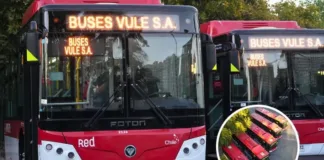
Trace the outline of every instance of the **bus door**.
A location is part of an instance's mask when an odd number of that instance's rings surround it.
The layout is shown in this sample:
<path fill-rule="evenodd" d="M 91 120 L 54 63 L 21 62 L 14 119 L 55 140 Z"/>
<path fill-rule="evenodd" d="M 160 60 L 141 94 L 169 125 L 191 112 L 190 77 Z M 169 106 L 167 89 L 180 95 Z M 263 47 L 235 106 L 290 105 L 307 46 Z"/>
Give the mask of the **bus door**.
<path fill-rule="evenodd" d="M 205 108 L 205 119 L 207 134 L 207 146 L 206 151 L 207 157 L 209 157 L 213 159 L 217 157 L 216 156 L 215 152 L 216 150 L 215 146 L 216 140 L 216 136 L 214 132 L 209 130 L 208 130 L 212 124 L 211 118 L 213 118 L 211 113 L 215 112 L 210 104 L 214 102 L 210 101 L 214 99 L 210 97 L 213 95 L 213 87 L 211 82 L 212 82 L 213 75 L 217 72 L 217 62 L 215 46 L 210 36 L 203 34 L 201 34 L 202 52 L 203 70 L 204 76 L 204 80 Z"/>
<path fill-rule="evenodd" d="M 24 43 L 22 43 L 24 49 L 22 50 L 23 60 L 23 68 L 24 94 L 23 98 L 24 104 L 24 111 L 23 109 L 24 117 L 24 135 L 21 137 L 19 137 L 19 146 L 19 151 L 20 159 L 32 160 L 33 159 L 38 159 L 38 117 L 40 100 L 39 96 L 40 68 L 40 45 L 41 41 L 40 39 L 40 35 L 37 29 L 37 23 L 34 21 L 30 21 L 30 28 L 25 37 Z M 45 38 L 45 34 L 41 35 Z"/>

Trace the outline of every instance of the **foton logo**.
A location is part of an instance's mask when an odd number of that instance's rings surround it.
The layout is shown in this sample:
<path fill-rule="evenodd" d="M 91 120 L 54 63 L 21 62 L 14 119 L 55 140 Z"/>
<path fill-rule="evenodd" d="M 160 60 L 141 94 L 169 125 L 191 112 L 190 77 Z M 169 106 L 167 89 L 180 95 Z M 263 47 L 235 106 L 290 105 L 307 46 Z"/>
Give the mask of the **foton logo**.
<path fill-rule="evenodd" d="M 95 147 L 95 140 L 93 136 L 91 139 L 78 139 L 78 147 L 86 148 L 91 147 Z"/>

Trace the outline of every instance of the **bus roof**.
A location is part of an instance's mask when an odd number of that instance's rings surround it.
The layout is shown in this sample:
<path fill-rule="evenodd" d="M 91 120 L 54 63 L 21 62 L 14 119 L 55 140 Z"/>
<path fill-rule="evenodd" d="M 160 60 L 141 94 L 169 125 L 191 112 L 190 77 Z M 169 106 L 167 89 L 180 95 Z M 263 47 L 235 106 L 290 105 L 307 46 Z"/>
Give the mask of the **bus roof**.
<path fill-rule="evenodd" d="M 34 0 L 31 4 L 26 10 L 22 19 L 22 25 L 25 25 L 34 15 L 39 9 L 46 5 L 55 4 L 106 4 L 143 4 L 160 5 L 162 4 L 160 0 Z"/>
<path fill-rule="evenodd" d="M 263 158 L 268 156 L 269 155 L 269 151 L 268 153 L 261 145 L 260 145 L 256 146 L 256 147 L 252 149 L 252 151 L 259 159 L 263 159 Z"/>
<path fill-rule="evenodd" d="M 301 29 L 301 28 L 297 23 L 296 21 L 232 21 L 228 20 L 222 21 L 215 20 L 207 22 L 201 24 L 200 27 L 201 32 L 210 35 L 214 37 L 222 35 L 229 33 L 234 30 L 247 30 L 260 28 L 267 29 L 272 28 L 293 29 Z"/>
<path fill-rule="evenodd" d="M 272 112 L 266 109 L 262 108 L 257 108 L 256 110 L 266 115 L 271 118 L 280 122 L 280 123 L 284 123 L 287 122 L 287 119 L 282 116 Z"/>
<path fill-rule="evenodd" d="M 252 149 L 258 145 L 260 144 L 257 143 L 252 139 L 245 133 L 243 133 L 237 136 L 239 140 L 243 142 L 249 149 Z"/>
<path fill-rule="evenodd" d="M 260 115 L 256 113 L 254 113 L 250 114 L 251 117 L 257 120 L 267 127 L 275 131 L 276 132 L 277 132 L 282 130 L 277 124 L 270 121 L 266 119 Z"/>
<path fill-rule="evenodd" d="M 223 146 L 222 148 L 225 153 L 226 151 L 226 153 L 229 157 L 229 158 L 237 160 L 248 160 L 248 159 L 238 147 L 232 142 L 231 144 L 227 146 Z"/>
<path fill-rule="evenodd" d="M 243 133 L 237 136 L 237 137 L 247 148 L 251 150 L 253 154 L 257 156 L 259 159 L 263 159 L 264 157 L 268 156 L 269 153 L 259 144 L 256 142 L 250 137 L 245 133 Z"/>
<path fill-rule="evenodd" d="M 253 122 L 250 127 L 250 130 L 256 134 L 265 141 L 269 144 L 271 145 L 272 144 L 278 139 L 274 137 L 269 133 L 265 131 L 261 128 L 255 124 Z"/>

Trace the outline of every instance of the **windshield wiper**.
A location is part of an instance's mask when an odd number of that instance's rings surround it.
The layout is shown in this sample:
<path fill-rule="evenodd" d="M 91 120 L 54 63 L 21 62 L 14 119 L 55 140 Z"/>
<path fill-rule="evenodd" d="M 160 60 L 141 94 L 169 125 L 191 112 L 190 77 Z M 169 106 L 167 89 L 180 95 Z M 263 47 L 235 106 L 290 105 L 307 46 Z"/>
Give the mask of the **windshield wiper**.
<path fill-rule="evenodd" d="M 109 100 L 105 101 L 103 105 L 98 110 L 95 114 L 96 115 L 92 116 L 90 120 L 84 125 L 86 128 L 90 128 L 97 123 L 100 118 L 101 118 L 104 113 L 111 105 L 114 101 L 114 96 L 118 93 L 116 92 L 120 92 L 125 86 L 121 84 L 121 85 L 118 86 L 114 92 L 108 99 Z"/>
<path fill-rule="evenodd" d="M 289 94 L 293 91 L 300 97 L 303 99 L 304 99 L 304 100 L 311 110 L 318 116 L 323 117 L 323 115 L 321 111 L 312 103 L 310 101 L 304 94 L 302 94 L 298 88 L 294 88 L 290 87 L 279 97 L 283 97 L 288 96 L 289 99 Z M 275 103 L 276 109 L 277 107 L 277 103 Z M 279 101 L 280 103 L 280 100 Z"/>
<path fill-rule="evenodd" d="M 165 125 L 171 125 L 172 123 L 168 117 L 161 111 L 159 107 L 156 106 L 156 105 L 138 85 L 138 84 L 135 83 L 135 86 L 134 83 L 131 84 L 131 85 L 138 94 L 140 94 L 141 97 L 144 98 L 145 102 L 150 106 L 153 111 L 158 117 Z"/>
<path fill-rule="evenodd" d="M 294 88 L 293 90 L 297 93 L 298 96 L 299 94 L 299 98 L 300 97 L 305 100 L 305 101 L 308 105 L 315 113 L 316 114 L 321 117 L 323 117 L 323 115 L 321 111 L 312 103 L 310 101 L 304 94 L 302 94 L 298 88 Z"/>

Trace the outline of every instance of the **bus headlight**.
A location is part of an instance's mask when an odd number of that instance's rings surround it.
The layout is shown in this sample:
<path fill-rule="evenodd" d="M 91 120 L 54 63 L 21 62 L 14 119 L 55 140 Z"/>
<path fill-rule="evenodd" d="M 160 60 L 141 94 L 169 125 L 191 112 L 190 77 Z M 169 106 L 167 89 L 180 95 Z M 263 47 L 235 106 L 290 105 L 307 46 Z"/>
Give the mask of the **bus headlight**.
<path fill-rule="evenodd" d="M 189 148 L 185 147 L 183 150 L 183 151 L 185 154 L 189 154 L 190 151 Z"/>
<path fill-rule="evenodd" d="M 73 152 L 69 152 L 68 155 L 68 157 L 71 159 L 75 157 L 73 156 L 75 156 Z"/>
<path fill-rule="evenodd" d="M 181 147 L 177 155 L 176 160 L 196 160 L 205 159 L 206 147 L 205 143 L 206 135 L 202 135 L 204 136 L 201 136 L 193 138 L 186 140 L 182 143 Z"/>
<path fill-rule="evenodd" d="M 58 148 L 56 151 L 57 154 L 62 154 L 63 153 L 63 149 L 62 148 Z"/>
<path fill-rule="evenodd" d="M 198 148 L 198 144 L 197 143 L 193 143 L 192 146 L 193 149 L 197 149 Z"/>
<path fill-rule="evenodd" d="M 205 139 L 203 138 L 200 139 L 200 144 L 203 145 L 205 144 Z"/>
<path fill-rule="evenodd" d="M 40 145 L 39 146 L 39 159 L 46 160 L 68 160 L 66 159 L 75 160 L 81 160 L 81 158 L 79 154 L 77 152 L 73 145 L 69 144 L 56 142 L 50 141 L 42 141 Z"/>
<path fill-rule="evenodd" d="M 47 144 L 46 146 L 46 150 L 50 151 L 51 149 L 52 151 L 53 147 L 51 144 Z"/>

